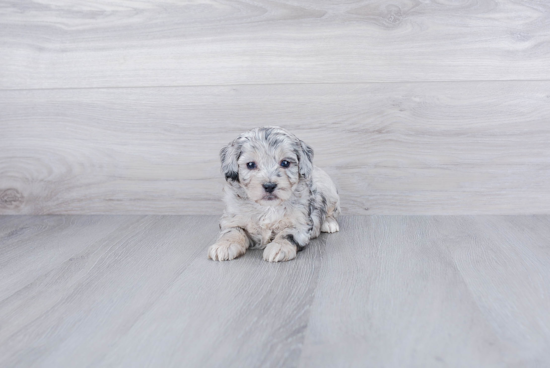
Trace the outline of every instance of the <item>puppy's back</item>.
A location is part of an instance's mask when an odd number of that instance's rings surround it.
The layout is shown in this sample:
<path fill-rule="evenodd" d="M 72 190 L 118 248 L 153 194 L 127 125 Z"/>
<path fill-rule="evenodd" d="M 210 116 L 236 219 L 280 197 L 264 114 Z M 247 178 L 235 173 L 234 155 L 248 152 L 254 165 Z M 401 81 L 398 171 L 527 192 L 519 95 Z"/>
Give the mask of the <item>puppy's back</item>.
<path fill-rule="evenodd" d="M 327 216 L 332 216 L 336 218 L 340 212 L 340 205 L 338 192 L 336 187 L 334 183 L 330 177 L 325 171 L 318 167 L 314 166 L 312 177 L 315 188 L 326 198 L 327 204 Z"/>

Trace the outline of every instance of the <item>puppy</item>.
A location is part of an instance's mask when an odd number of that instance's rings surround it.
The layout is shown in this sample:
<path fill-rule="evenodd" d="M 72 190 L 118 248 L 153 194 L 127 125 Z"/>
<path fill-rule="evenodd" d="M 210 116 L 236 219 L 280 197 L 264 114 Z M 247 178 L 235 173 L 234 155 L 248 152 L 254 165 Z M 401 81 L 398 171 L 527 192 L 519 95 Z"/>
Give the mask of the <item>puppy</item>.
<path fill-rule="evenodd" d="M 220 222 L 221 233 L 217 241 L 208 249 L 208 257 L 213 260 L 222 261 L 231 260 L 244 254 L 248 248 L 264 249 L 263 256 L 264 260 L 271 262 L 287 261 L 295 258 L 298 251 L 303 250 L 311 239 L 315 238 L 322 232 L 334 233 L 340 229 L 336 218 L 340 212 L 339 197 L 334 183 L 324 171 L 312 164 L 314 150 L 293 134 L 279 127 L 264 127 L 253 129 L 241 135 L 221 150 L 220 154 L 222 171 L 225 175 L 224 198 L 226 208 Z"/>

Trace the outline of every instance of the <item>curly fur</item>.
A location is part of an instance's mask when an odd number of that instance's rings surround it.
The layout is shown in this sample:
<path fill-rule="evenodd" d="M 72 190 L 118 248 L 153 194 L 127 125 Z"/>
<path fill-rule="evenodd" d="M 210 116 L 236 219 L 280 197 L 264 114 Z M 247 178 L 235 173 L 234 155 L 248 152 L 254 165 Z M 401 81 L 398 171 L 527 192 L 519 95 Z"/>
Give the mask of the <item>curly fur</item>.
<path fill-rule="evenodd" d="M 335 232 L 339 230 L 337 218 L 340 212 L 339 197 L 334 183 L 324 171 L 313 165 L 314 150 L 291 133 L 279 127 L 264 127 L 253 129 L 244 133 L 221 150 L 220 155 L 222 166 L 222 171 L 225 176 L 224 197 L 226 208 L 220 222 L 221 233 L 217 241 L 208 250 L 209 259 L 221 261 L 234 259 L 242 255 L 250 248 L 264 249 L 264 260 L 272 262 L 287 261 L 296 257 L 297 252 L 305 248 L 311 239 L 315 238 L 322 232 Z"/>

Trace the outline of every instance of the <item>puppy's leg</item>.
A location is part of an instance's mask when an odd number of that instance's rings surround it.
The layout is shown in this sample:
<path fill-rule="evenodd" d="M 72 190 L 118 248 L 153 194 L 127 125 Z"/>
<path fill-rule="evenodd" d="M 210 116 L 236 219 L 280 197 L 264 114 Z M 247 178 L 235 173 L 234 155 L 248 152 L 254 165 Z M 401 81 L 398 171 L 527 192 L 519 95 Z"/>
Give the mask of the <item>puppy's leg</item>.
<path fill-rule="evenodd" d="M 303 249 L 309 242 L 309 237 L 306 232 L 284 231 L 277 235 L 273 241 L 266 246 L 263 253 L 263 258 L 265 261 L 274 262 L 288 261 L 296 258 L 297 252 Z"/>
<path fill-rule="evenodd" d="M 209 247 L 208 252 L 208 258 L 217 261 L 225 261 L 234 259 L 244 254 L 250 245 L 250 242 L 243 229 L 239 228 L 230 228 L 223 231 L 220 235 L 216 243 Z"/>
<path fill-rule="evenodd" d="M 339 225 L 337 221 L 334 217 L 330 216 L 327 216 L 324 221 L 324 222 L 321 227 L 321 232 L 331 233 L 338 232 L 339 230 Z"/>

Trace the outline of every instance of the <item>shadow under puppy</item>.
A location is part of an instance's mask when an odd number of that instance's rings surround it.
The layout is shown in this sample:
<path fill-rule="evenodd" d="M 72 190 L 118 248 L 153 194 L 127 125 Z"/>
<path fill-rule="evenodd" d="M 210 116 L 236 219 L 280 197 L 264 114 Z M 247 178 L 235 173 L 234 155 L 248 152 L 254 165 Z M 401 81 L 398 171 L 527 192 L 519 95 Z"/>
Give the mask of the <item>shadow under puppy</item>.
<path fill-rule="evenodd" d="M 312 164 L 314 150 L 293 134 L 279 127 L 264 127 L 253 129 L 244 133 L 220 151 L 222 170 L 225 175 L 224 198 L 226 208 L 220 222 L 221 233 L 217 241 L 208 249 L 208 257 L 213 260 L 221 261 L 230 260 L 243 255 L 248 248 L 264 249 L 263 256 L 264 260 L 272 262 L 287 261 L 295 258 L 297 253 L 322 232 L 337 232 L 339 228 L 336 218 L 340 212 L 339 199 L 335 185 L 324 171 Z"/>

